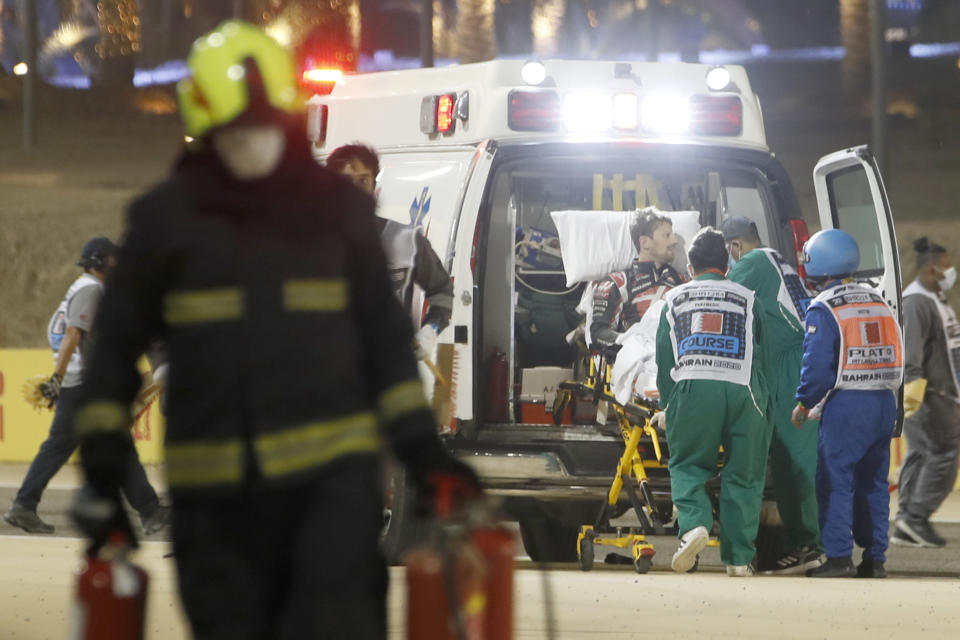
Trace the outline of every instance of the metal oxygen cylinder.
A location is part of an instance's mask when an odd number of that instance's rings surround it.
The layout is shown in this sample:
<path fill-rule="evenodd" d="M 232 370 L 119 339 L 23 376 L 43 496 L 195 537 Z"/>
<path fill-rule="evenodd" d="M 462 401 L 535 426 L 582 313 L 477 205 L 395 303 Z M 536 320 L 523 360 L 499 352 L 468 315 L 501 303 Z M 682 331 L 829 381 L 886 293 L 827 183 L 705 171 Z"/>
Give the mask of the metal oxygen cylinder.
<path fill-rule="evenodd" d="M 497 347 L 492 355 L 488 364 L 486 408 L 486 413 L 485 417 L 487 422 L 497 424 L 503 424 L 508 422 L 508 401 L 509 367 L 506 353 Z"/>
<path fill-rule="evenodd" d="M 130 562 L 127 556 L 130 548 L 126 534 L 116 531 L 100 550 L 88 550 L 84 565 L 78 573 L 76 596 L 70 620 L 70 640 L 142 640 L 144 636 L 145 610 L 148 582 L 148 575 L 142 568 Z"/>

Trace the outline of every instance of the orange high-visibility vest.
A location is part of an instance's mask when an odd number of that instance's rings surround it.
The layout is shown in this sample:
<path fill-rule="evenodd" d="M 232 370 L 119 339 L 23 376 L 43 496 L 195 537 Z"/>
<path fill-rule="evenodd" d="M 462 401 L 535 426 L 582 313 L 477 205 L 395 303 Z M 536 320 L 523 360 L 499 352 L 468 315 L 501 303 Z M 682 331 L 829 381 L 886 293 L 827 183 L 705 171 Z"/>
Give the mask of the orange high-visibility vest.
<path fill-rule="evenodd" d="M 880 390 L 897 390 L 901 384 L 903 377 L 903 346 L 901 330 L 890 308 L 877 293 L 861 284 L 847 284 L 831 288 L 820 294 L 811 305 L 819 305 L 830 311 L 839 326 L 840 346 L 837 376 L 833 389 Z"/>

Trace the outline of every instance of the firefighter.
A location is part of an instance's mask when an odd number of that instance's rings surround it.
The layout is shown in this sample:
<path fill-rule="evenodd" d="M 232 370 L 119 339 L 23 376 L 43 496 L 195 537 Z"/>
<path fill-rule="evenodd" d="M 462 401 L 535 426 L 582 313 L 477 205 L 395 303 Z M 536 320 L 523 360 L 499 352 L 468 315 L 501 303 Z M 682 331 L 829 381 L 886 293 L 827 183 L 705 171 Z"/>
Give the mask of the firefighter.
<path fill-rule="evenodd" d="M 791 420 L 800 373 L 804 330 L 803 321 L 812 296 L 795 270 L 773 249 L 763 246 L 755 223 L 747 217 L 733 215 L 721 225 L 732 265 L 726 277 L 755 292 L 763 321 L 763 345 L 764 367 L 771 399 L 771 411 L 768 415 L 773 425 L 770 459 L 778 509 L 784 525 L 784 533 L 780 556 L 773 565 L 759 568 L 777 574 L 802 573 L 821 564 L 821 549 L 815 488 L 817 457 L 817 423 L 809 420 L 799 429 L 793 427 Z"/>
<path fill-rule="evenodd" d="M 173 506 L 172 536 L 182 601 L 194 635 L 200 638 L 385 638 L 387 571 L 377 545 L 382 523 L 381 447 L 386 440 L 426 497 L 433 479 L 446 476 L 479 493 L 476 474 L 445 451 L 423 393 L 411 347 L 412 326 L 393 293 L 375 223 L 373 199 L 312 160 L 292 58 L 259 28 L 230 20 L 195 42 L 187 62 L 192 75 L 177 87 L 186 132 L 198 142 L 180 158 L 169 179 L 131 204 L 117 266 L 105 290 L 89 377 L 74 424 L 82 439 L 81 460 L 89 487 L 75 511 L 88 536 L 102 538 L 120 511 L 117 494 L 118 471 L 131 450 L 129 407 L 140 383 L 133 361 L 156 340 L 163 340 L 168 354 L 166 470 Z"/>
<path fill-rule="evenodd" d="M 918 277 L 903 292 L 904 340 L 905 346 L 904 431 L 908 450 L 899 475 L 899 508 L 890 542 L 910 546 L 943 547 L 946 543 L 929 522 L 929 518 L 940 506 L 954 486 L 957 474 L 958 449 L 960 445 L 960 379 L 956 368 L 960 363 L 960 327 L 953 309 L 948 305 L 945 294 L 956 282 L 956 271 L 945 248 L 922 237 L 913 244 L 917 254 Z"/>
<path fill-rule="evenodd" d="M 642 318 L 651 304 L 662 299 L 668 290 L 682 283 L 683 279 L 671 264 L 679 239 L 673 232 L 673 226 L 670 219 L 653 211 L 639 211 L 631 223 L 630 233 L 639 255 L 627 270 L 613 273 L 599 283 L 594 294 L 590 330 L 592 342 L 607 346 L 615 344 L 619 336 Z"/>
<path fill-rule="evenodd" d="M 896 391 L 901 383 L 903 370 L 901 333 L 892 311 L 878 294 L 866 286 L 851 281 L 860 263 L 857 243 L 846 231 L 831 229 L 815 233 L 804 246 L 802 256 L 810 288 L 820 292 L 811 304 L 806 315 L 802 367 L 792 420 L 798 428 L 807 421 L 814 406 L 821 416 L 818 442 L 817 495 L 822 538 L 827 560 L 819 567 L 807 570 L 806 575 L 816 577 L 884 577 L 889 507 L 887 475 L 889 467 L 889 445 L 897 420 Z M 855 568 L 852 561 L 853 541 L 864 549 L 861 564 Z"/>
<path fill-rule="evenodd" d="M 754 542 L 758 529 L 771 427 L 762 410 L 767 407 L 768 393 L 761 364 L 760 323 L 753 291 L 723 278 L 729 261 L 722 234 L 707 226 L 694 239 L 688 251 L 692 281 L 668 291 L 657 335 L 658 388 L 665 411 L 672 499 L 677 508 L 680 545 L 670 564 L 675 572 L 683 573 L 693 569 L 699 552 L 706 546 L 714 520 L 706 483 L 717 474 L 718 452 L 722 445 L 724 452 L 719 508 L 721 558 L 729 576 L 744 577 L 753 575 Z"/>
<path fill-rule="evenodd" d="M 417 227 L 409 227 L 392 220 L 377 217 L 376 221 L 387 258 L 388 269 L 396 291 L 406 309 L 411 308 L 414 283 L 424 291 L 428 307 L 416 340 L 417 349 L 423 349 L 424 355 L 430 358 L 438 335 L 449 323 L 452 314 L 453 296 L 453 285 L 450 277 L 429 242 Z M 340 146 L 331 153 L 326 162 L 328 168 L 348 178 L 359 188 L 375 197 L 376 179 L 380 172 L 379 158 L 373 148 L 360 144 Z"/>

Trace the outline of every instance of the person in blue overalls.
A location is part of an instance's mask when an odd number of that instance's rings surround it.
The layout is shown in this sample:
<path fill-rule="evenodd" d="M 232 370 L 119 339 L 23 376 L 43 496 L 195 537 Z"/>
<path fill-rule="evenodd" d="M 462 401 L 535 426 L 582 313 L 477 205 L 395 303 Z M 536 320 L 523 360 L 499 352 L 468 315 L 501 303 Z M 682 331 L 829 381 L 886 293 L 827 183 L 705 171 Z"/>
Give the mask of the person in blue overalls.
<path fill-rule="evenodd" d="M 791 419 L 798 428 L 810 417 L 820 416 L 816 485 L 823 544 L 828 561 L 806 572 L 811 577 L 885 577 L 885 554 L 888 543 L 889 500 L 887 478 L 890 442 L 897 420 L 896 392 L 903 379 L 903 347 L 901 333 L 892 310 L 872 288 L 851 281 L 860 263 L 857 242 L 845 231 L 833 229 L 818 232 L 805 244 L 802 255 L 810 288 L 819 292 L 806 314 L 801 375 L 796 395 L 798 402 Z M 852 557 L 854 541 L 864 549 L 861 565 L 854 567 Z"/>

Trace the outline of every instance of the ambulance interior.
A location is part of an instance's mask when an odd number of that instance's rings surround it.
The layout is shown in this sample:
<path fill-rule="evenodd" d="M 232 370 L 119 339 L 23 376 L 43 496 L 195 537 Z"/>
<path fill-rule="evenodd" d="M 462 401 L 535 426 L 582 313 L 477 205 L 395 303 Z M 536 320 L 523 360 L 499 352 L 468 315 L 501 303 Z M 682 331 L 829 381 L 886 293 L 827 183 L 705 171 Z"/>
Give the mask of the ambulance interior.
<path fill-rule="evenodd" d="M 771 195 L 760 173 L 712 164 L 674 163 L 642 164 L 634 161 L 582 157 L 503 163 L 490 183 L 482 290 L 482 352 L 488 386 L 484 399 L 485 423 L 553 424 L 552 409 L 557 385 L 564 380 L 584 379 L 587 349 L 582 330 L 587 319 L 576 310 L 587 283 L 578 282 L 567 285 L 552 212 L 564 210 L 633 210 L 651 205 L 666 211 L 700 211 L 700 225 L 718 225 L 727 215 L 745 215 L 756 221 L 762 241 L 767 245 L 781 248 L 770 232 L 773 216 Z M 563 424 L 592 423 L 596 418 L 596 407 L 576 406 L 560 420 Z"/>

